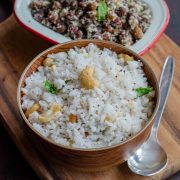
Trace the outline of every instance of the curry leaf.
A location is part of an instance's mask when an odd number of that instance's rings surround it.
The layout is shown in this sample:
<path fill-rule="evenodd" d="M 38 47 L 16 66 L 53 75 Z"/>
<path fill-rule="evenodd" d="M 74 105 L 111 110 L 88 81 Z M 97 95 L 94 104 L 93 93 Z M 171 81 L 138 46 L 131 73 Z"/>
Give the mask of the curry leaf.
<path fill-rule="evenodd" d="M 52 85 L 47 79 L 44 83 L 44 86 L 48 91 L 49 92 L 53 94 L 57 94 L 58 92 L 58 90 L 53 83 Z"/>
<path fill-rule="evenodd" d="M 108 12 L 107 4 L 106 4 L 105 0 L 100 0 L 99 4 L 98 5 L 98 21 L 101 22 L 102 22 L 106 19 Z"/>
<path fill-rule="evenodd" d="M 143 88 L 142 87 L 135 89 L 136 92 L 138 97 L 140 97 L 151 92 L 153 89 L 152 87 L 147 87 Z"/>

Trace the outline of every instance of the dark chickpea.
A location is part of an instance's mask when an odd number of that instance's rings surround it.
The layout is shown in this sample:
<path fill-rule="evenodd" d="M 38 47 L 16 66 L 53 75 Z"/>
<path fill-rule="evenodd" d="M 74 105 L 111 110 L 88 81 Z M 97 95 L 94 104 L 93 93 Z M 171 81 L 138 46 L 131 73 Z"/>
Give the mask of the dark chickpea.
<path fill-rule="evenodd" d="M 115 11 L 118 16 L 121 17 L 125 15 L 126 13 L 126 9 L 123 7 L 118 8 L 116 11 Z"/>
<path fill-rule="evenodd" d="M 67 29 L 66 25 L 62 24 L 59 24 L 56 28 L 57 32 L 62 33 L 60 34 L 64 34 L 65 33 Z"/>

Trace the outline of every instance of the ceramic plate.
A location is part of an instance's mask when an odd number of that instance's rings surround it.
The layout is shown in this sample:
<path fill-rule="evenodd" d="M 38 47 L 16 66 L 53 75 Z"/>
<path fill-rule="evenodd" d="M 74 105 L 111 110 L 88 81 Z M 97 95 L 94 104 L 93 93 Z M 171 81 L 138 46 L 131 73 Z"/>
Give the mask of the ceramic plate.
<path fill-rule="evenodd" d="M 142 39 L 137 42 L 133 45 L 129 47 L 132 50 L 141 55 L 148 51 L 156 42 L 160 37 L 166 28 L 169 22 L 169 18 L 170 16 L 168 7 L 164 0 L 144 0 L 150 7 L 152 9 L 153 19 L 152 17 L 152 22 L 149 28 L 144 35 Z M 32 18 L 31 13 L 29 7 L 31 0 L 16 0 L 14 6 L 14 13 L 16 18 L 21 25 L 26 29 L 51 42 L 55 44 L 71 41 L 72 39 L 66 37 L 42 25 L 36 21 Z"/>

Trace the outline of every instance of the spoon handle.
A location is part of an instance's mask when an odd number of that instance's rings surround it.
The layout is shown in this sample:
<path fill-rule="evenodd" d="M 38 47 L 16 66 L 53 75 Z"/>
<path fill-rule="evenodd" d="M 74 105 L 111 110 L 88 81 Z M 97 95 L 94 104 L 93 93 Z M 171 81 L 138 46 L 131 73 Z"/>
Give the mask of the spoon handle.
<path fill-rule="evenodd" d="M 158 108 L 157 114 L 155 118 L 155 120 L 152 128 L 151 135 L 155 135 L 157 138 L 157 133 L 160 122 L 164 109 L 168 96 L 172 82 L 173 78 L 174 72 L 175 63 L 173 57 L 169 56 L 168 56 L 165 61 L 161 75 L 160 80 L 159 87 L 160 85 L 160 95 L 161 93 L 160 99 L 159 110 Z"/>

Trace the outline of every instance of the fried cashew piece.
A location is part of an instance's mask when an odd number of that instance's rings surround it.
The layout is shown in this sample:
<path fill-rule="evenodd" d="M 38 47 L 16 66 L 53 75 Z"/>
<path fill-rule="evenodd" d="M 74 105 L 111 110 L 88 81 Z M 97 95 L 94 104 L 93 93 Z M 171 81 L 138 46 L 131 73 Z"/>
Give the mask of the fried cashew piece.
<path fill-rule="evenodd" d="M 50 109 L 44 113 L 39 116 L 39 118 L 38 118 L 41 123 L 45 123 L 51 121 L 57 113 L 61 111 L 61 106 L 59 104 L 55 103 L 53 104 L 52 104 Z"/>
<path fill-rule="evenodd" d="M 71 114 L 69 117 L 69 121 L 72 123 L 76 123 L 78 119 L 77 120 L 77 115 Z"/>
<path fill-rule="evenodd" d="M 39 110 L 40 106 L 38 103 L 33 104 L 25 113 L 25 116 L 28 117 L 29 117 L 29 115 L 38 110 Z"/>
<path fill-rule="evenodd" d="M 126 54 L 125 54 L 122 53 L 117 56 L 122 59 L 123 59 L 126 64 L 128 61 L 133 61 L 135 59 L 133 57 Z"/>
<path fill-rule="evenodd" d="M 43 65 L 46 66 L 51 67 L 53 65 L 54 59 L 50 58 L 46 58 L 43 62 Z"/>
<path fill-rule="evenodd" d="M 86 68 L 82 70 L 82 72 L 80 74 L 79 79 L 83 88 L 88 89 L 94 89 L 94 88 L 99 86 L 99 84 L 98 80 L 94 79 L 96 78 L 94 77 L 93 76 L 94 71 L 92 67 L 88 66 L 86 66 Z"/>
<path fill-rule="evenodd" d="M 105 121 L 111 122 L 112 121 L 112 117 L 111 117 L 108 115 L 107 114 L 104 120 Z"/>

